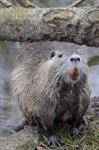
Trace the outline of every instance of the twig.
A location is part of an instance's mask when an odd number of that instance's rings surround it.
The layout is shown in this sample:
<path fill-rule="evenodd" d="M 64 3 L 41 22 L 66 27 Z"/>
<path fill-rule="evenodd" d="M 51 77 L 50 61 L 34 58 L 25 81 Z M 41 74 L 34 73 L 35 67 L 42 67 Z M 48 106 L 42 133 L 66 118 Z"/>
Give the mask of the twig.
<path fill-rule="evenodd" d="M 17 1 L 22 7 L 27 8 L 37 8 L 37 5 L 36 5 L 28 0 L 17 0 Z"/>
<path fill-rule="evenodd" d="M 14 5 L 6 0 L 0 0 L 0 3 L 6 7 L 9 8 L 9 7 L 13 7 Z"/>
<path fill-rule="evenodd" d="M 85 1 L 86 0 L 78 0 L 76 1 L 69 6 L 70 7 L 76 7 L 80 5 L 81 3 Z"/>
<path fill-rule="evenodd" d="M 45 150 L 53 150 L 51 148 L 47 147 L 44 143 L 40 142 L 41 146 L 43 146 L 43 147 L 47 149 Z"/>

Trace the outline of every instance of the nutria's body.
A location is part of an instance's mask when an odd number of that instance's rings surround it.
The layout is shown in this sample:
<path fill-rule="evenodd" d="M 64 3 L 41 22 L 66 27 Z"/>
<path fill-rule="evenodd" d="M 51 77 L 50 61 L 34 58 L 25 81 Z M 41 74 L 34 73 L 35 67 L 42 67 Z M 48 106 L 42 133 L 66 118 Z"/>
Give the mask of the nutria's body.
<path fill-rule="evenodd" d="M 23 113 L 27 119 L 30 123 L 36 122 L 36 118 L 39 118 L 41 122 L 41 126 L 43 124 L 45 130 L 52 130 L 56 118 L 64 121 L 73 120 L 73 124 L 79 120 L 86 112 L 89 105 L 90 97 L 90 88 L 88 80 L 89 77 L 88 72 L 88 67 L 86 63 L 82 60 L 80 56 L 76 54 L 72 54 L 66 55 L 66 51 L 58 51 L 51 53 L 51 58 L 49 52 L 47 52 L 45 48 L 45 51 L 35 50 L 35 52 L 31 50 L 28 50 L 23 53 L 17 60 L 16 65 L 13 71 L 12 76 L 12 83 L 15 94 L 17 97 L 20 106 L 23 112 Z M 69 76 L 71 72 L 75 67 L 78 72 L 73 74 L 74 76 L 73 78 Z M 53 137 L 50 142 L 51 143 L 53 141 Z M 54 143 L 55 141 L 57 139 L 54 139 Z"/>

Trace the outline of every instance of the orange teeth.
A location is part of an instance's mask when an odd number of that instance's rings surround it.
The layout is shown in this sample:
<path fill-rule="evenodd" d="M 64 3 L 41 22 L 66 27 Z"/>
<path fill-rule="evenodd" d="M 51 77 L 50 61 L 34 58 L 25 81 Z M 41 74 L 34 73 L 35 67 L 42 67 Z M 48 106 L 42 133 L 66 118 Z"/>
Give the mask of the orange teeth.
<path fill-rule="evenodd" d="M 79 78 L 80 72 L 78 69 L 78 68 L 75 67 L 71 72 L 70 75 L 72 80 L 77 80 L 78 76 Z"/>

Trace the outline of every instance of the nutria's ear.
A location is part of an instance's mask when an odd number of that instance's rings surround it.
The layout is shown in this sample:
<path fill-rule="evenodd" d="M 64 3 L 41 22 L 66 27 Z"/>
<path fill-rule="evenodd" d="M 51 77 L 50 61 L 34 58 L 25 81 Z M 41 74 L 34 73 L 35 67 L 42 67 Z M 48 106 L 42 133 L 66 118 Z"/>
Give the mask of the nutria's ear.
<path fill-rule="evenodd" d="M 53 52 L 55 51 L 51 52 L 50 57 L 51 58 L 53 58 L 55 56 L 55 52 Z"/>

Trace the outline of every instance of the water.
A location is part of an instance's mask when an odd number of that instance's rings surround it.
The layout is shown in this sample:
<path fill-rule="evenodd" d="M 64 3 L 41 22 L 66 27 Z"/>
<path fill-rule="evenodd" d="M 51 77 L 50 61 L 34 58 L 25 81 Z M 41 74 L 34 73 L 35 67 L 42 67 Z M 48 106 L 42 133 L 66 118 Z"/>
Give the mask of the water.
<path fill-rule="evenodd" d="M 11 126 L 16 125 L 14 124 L 18 123 L 22 116 L 22 115 L 16 102 L 11 95 L 10 84 L 10 76 L 13 64 L 15 57 L 18 52 L 19 48 L 17 43 L 15 44 L 8 42 L 10 43 L 4 42 L 0 42 L 0 136 L 3 136 L 8 135 L 14 132 L 12 131 Z M 15 48 L 15 47 L 17 47 L 17 52 Z M 14 52 L 13 50 L 14 48 Z"/>
<path fill-rule="evenodd" d="M 21 113 L 17 103 L 15 99 L 13 97 L 11 93 L 10 82 L 10 77 L 13 65 L 16 55 L 20 53 L 24 47 L 23 45 L 17 42 L 16 43 L 8 42 L 0 42 L 0 136 L 6 136 L 13 133 L 13 131 L 11 127 L 19 123 L 19 122 L 23 117 L 22 113 Z M 51 44 L 52 48 L 59 49 L 57 48 L 61 49 L 63 48 L 76 49 L 81 48 L 82 52 L 83 52 L 85 57 L 88 59 L 88 63 L 90 67 L 90 71 L 92 84 L 92 96 L 99 96 L 99 90 L 98 92 L 99 86 L 99 48 L 92 48 L 84 46 L 79 46 L 75 44 L 65 43 L 61 43 L 61 44 L 56 42 L 52 42 L 48 45 L 50 46 Z M 34 0 L 35 4 L 39 5 L 41 7 L 55 7 L 68 5 L 72 2 L 75 0 L 72 0 L 49 0 Z M 90 3 L 93 4 L 93 2 L 99 3 L 99 1 L 97 0 L 95 1 L 91 0 Z M 16 3 L 16 1 L 12 1 L 15 3 Z"/>

